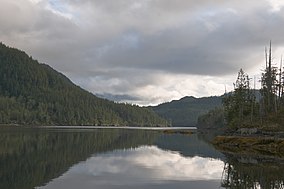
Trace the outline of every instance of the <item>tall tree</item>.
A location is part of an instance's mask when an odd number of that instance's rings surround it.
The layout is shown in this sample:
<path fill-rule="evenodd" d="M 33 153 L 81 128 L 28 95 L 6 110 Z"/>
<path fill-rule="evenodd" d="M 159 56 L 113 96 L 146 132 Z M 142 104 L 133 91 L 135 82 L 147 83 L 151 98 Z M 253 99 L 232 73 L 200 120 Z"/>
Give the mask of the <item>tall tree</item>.
<path fill-rule="evenodd" d="M 249 76 L 242 70 L 244 69 L 240 69 L 236 82 L 235 84 L 234 82 L 234 92 L 230 94 L 227 95 L 224 99 L 225 116 L 227 124 L 233 127 L 240 127 L 245 124 L 249 121 L 253 121 L 251 119 L 252 108 L 251 108 L 255 102 L 255 98 L 251 90 L 250 89 L 250 85 Z"/>
<path fill-rule="evenodd" d="M 263 74 L 262 72 L 261 84 L 262 104 L 263 111 L 262 112 L 266 115 L 270 113 L 278 112 L 277 111 L 277 95 L 278 91 L 277 89 L 279 85 L 278 86 L 277 73 L 277 69 L 276 67 L 272 65 L 272 50 L 271 43 L 270 41 L 270 45 L 268 53 L 266 48 L 265 52 L 266 66 L 266 67 Z"/>

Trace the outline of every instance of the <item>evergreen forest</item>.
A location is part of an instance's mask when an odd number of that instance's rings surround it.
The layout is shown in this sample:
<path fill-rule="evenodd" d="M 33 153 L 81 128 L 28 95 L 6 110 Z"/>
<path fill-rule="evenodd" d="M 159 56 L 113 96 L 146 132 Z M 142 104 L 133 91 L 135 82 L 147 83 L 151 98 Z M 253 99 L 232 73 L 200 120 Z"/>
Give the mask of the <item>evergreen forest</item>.
<path fill-rule="evenodd" d="M 76 85 L 71 82 L 67 77 L 45 64 L 40 63 L 24 52 L 17 49 L 9 47 L 0 42 L 0 124 L 37 125 L 93 125 L 132 126 L 168 126 L 168 122 L 164 119 L 160 117 L 151 109 L 123 103 L 117 103 L 104 99 L 99 98 Z"/>
<path fill-rule="evenodd" d="M 223 102 L 223 107 L 211 111 L 207 114 L 199 117 L 199 126 L 205 128 L 219 128 L 225 126 L 227 130 L 235 131 L 241 128 L 256 128 L 259 130 L 272 132 L 277 131 L 284 131 L 284 75 L 282 62 L 282 58 L 278 68 L 273 61 L 271 42 L 270 47 L 265 49 L 265 67 L 262 71 L 260 80 L 261 88 L 256 90 L 249 75 L 242 69 L 239 70 L 237 78 L 234 84 L 234 91 L 224 95 Z"/>

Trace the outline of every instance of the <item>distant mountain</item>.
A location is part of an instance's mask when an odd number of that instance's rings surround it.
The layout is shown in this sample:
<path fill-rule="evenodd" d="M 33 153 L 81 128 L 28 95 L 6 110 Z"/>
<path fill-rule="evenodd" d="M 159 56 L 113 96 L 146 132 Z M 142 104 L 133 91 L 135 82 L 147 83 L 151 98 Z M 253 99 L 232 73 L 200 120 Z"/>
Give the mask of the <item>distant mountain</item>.
<path fill-rule="evenodd" d="M 164 118 L 170 120 L 173 126 L 195 126 L 197 123 L 198 117 L 202 115 L 207 113 L 208 111 L 213 109 L 222 105 L 222 97 L 220 96 L 205 97 L 201 98 L 197 98 L 190 96 L 183 98 L 179 100 L 173 100 L 173 101 L 161 104 L 160 105 L 151 107 L 155 112 Z"/>
<path fill-rule="evenodd" d="M 94 94 L 98 97 L 103 99 L 107 99 L 111 101 L 118 102 L 133 101 L 135 101 L 142 100 L 137 97 L 132 96 L 124 94 L 125 95 L 115 95 L 108 93 L 104 93 L 102 94 Z"/>
<path fill-rule="evenodd" d="M 168 123 L 156 114 L 152 109 L 125 104 L 120 104 L 104 99 L 99 98 L 75 85 L 65 76 L 52 68 L 46 64 L 42 64 L 30 57 L 24 52 L 17 49 L 8 47 L 0 42 L 0 124 L 13 124 L 36 125 L 120 125 L 143 126 L 164 126 Z"/>
<path fill-rule="evenodd" d="M 221 106 L 213 109 L 212 109 L 205 114 L 203 114 L 198 117 L 198 121 L 197 125 L 196 125 L 199 130 L 215 130 L 216 133 L 217 129 L 219 131 L 224 131 L 225 125 L 226 127 L 225 120 L 225 114 L 223 106 Z M 257 90 L 253 89 L 251 91 L 253 95 L 254 95 L 257 102 L 259 102 L 261 99 L 261 91 L 256 89 Z M 234 94 L 232 92 L 225 94 L 227 97 L 227 95 L 230 96 Z M 224 98 L 224 94 L 222 97 L 223 98 Z"/>

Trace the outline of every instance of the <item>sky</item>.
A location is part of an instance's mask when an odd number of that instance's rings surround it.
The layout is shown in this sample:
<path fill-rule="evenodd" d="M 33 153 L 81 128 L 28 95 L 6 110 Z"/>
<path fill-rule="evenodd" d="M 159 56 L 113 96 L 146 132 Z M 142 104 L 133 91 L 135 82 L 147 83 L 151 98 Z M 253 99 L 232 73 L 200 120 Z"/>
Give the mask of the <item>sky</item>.
<path fill-rule="evenodd" d="M 281 55 L 284 51 L 284 0 L 201 0 L 197 1 L 193 0 L 0 0 L 0 41 L 7 45 L 23 50 L 40 62 L 45 63 L 66 75 L 76 84 L 97 95 L 107 97 L 116 101 L 144 105 L 154 105 L 188 96 L 203 97 L 223 94 L 227 90 L 232 90 L 240 67 L 252 78 L 259 80 L 260 74 L 264 64 L 264 49 L 272 40 L 273 48 L 273 63 L 279 64 Z"/>

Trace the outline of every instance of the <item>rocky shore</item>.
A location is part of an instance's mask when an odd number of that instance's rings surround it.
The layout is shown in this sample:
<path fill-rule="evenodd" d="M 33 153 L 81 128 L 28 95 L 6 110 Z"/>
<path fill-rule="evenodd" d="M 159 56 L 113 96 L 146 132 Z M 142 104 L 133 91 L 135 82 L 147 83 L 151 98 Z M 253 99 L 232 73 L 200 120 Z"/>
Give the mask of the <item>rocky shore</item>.
<path fill-rule="evenodd" d="M 275 136 L 260 135 L 244 136 L 240 136 L 234 135 L 236 136 L 218 136 L 214 138 L 212 142 L 215 147 L 220 150 L 230 152 L 244 154 L 257 154 L 269 156 L 274 156 L 284 158 L 284 138 L 280 138 Z"/>

